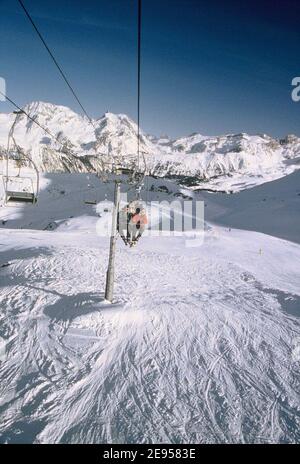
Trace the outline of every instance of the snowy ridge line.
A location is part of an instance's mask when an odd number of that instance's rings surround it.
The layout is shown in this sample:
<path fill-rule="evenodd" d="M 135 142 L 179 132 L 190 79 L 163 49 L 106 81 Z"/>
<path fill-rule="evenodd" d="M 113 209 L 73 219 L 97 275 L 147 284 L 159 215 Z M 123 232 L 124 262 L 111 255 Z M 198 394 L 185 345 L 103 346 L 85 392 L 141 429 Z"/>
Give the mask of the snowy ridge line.
<path fill-rule="evenodd" d="M 140 149 L 145 156 L 148 173 L 160 177 L 169 176 L 180 177 L 186 185 L 217 190 L 237 191 L 287 175 L 300 167 L 300 139 L 290 135 L 280 141 L 266 135 L 232 134 L 214 137 L 197 134 L 173 140 L 166 137 L 159 139 L 141 132 Z M 25 111 L 39 123 L 54 134 L 58 142 L 45 135 L 44 131 L 27 119 L 24 115 L 19 116 L 14 133 L 15 139 L 20 147 L 28 151 L 42 172 L 94 172 L 101 170 L 104 162 L 110 162 L 112 156 L 128 168 L 133 168 L 136 162 L 138 125 L 124 114 L 107 113 L 99 119 L 93 120 L 93 127 L 85 116 L 81 116 L 66 107 L 40 102 L 32 102 L 24 107 Z M 9 130 L 13 123 L 15 115 L 1 113 L 0 118 L 0 147 L 5 150 Z M 65 149 L 59 150 L 60 144 L 64 145 Z"/>

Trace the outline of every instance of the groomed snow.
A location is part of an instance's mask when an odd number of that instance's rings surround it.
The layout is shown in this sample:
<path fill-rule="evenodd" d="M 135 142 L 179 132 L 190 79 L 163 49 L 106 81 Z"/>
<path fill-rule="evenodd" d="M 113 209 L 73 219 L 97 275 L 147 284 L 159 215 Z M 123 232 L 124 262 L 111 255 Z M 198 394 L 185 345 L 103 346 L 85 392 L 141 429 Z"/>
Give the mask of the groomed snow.
<path fill-rule="evenodd" d="M 295 355 L 300 338 L 299 312 L 300 298 L 300 245 L 260 233 L 225 228 L 213 223 L 206 226 L 204 245 L 197 248 L 187 248 L 183 237 L 143 237 L 135 249 L 128 249 L 118 240 L 115 303 L 110 306 L 103 298 L 108 252 L 108 239 L 96 235 L 97 217 L 93 206 L 84 204 L 84 199 L 94 197 L 100 202 L 112 194 L 112 184 L 95 186 L 96 178 L 83 175 L 45 175 L 40 203 L 36 207 L 0 208 L 2 224 L 0 243 L 0 277 L 0 335 L 7 341 L 5 358 L 0 361 L 0 442 L 68 443 L 229 443 L 300 442 L 299 360 Z M 168 199 L 174 196 L 158 192 L 155 187 L 148 195 L 148 199 Z M 55 231 L 42 230 L 55 223 Z M 157 188 L 161 181 L 152 181 Z"/>

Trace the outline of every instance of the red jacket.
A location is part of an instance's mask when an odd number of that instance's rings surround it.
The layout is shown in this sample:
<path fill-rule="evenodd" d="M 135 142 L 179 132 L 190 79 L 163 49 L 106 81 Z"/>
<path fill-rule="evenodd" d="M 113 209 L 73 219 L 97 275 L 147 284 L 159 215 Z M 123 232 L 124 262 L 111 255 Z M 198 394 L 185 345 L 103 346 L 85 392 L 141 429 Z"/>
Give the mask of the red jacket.
<path fill-rule="evenodd" d="M 134 214 L 131 219 L 132 223 L 137 224 L 139 221 L 141 225 L 145 225 L 148 224 L 148 220 L 146 215 L 145 214 L 143 215 L 136 213 L 138 214 Z"/>

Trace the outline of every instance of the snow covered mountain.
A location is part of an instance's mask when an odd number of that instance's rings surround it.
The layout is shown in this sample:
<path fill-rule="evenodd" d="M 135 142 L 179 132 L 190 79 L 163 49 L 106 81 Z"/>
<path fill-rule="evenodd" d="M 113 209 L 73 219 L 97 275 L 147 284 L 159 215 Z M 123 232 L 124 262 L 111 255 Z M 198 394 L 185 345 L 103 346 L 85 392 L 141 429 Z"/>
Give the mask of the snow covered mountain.
<path fill-rule="evenodd" d="M 287 175 L 300 167 L 300 139 L 290 135 L 280 141 L 265 135 L 232 134 L 212 137 L 194 134 L 171 141 L 167 136 L 157 138 L 141 133 L 141 150 L 145 156 L 148 173 L 159 177 L 174 176 L 182 182 L 191 186 L 217 190 L 236 191 Z M 67 107 L 40 102 L 32 102 L 23 109 L 37 122 L 49 131 L 50 135 L 23 115 L 8 114 L 0 114 L 0 148 L 2 152 L 6 149 L 9 130 L 15 121 L 13 134 L 17 144 L 30 154 L 42 172 L 94 172 L 103 168 L 103 162 L 110 163 L 112 158 L 119 160 L 125 167 L 131 167 L 137 163 L 137 125 L 127 115 L 106 113 L 100 118 L 91 122 L 85 117 L 80 116 Z M 144 163 L 141 162 L 141 169 L 145 169 Z"/>

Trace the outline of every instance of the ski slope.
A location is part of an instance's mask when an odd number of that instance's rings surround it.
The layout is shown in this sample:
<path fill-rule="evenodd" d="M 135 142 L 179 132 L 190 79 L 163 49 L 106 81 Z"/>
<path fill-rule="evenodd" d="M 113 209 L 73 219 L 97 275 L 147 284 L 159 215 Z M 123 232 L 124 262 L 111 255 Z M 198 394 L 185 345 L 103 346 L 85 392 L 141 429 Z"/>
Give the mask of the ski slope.
<path fill-rule="evenodd" d="M 258 186 L 250 189 L 239 192 L 233 195 L 219 194 L 204 192 L 198 192 L 207 205 L 206 210 L 206 219 L 225 226 L 257 231 L 289 240 L 300 243 L 300 171 L 296 171 L 288 176 Z"/>
<path fill-rule="evenodd" d="M 115 303 L 111 305 L 104 301 L 103 293 L 108 254 L 108 240 L 96 234 L 97 216 L 93 207 L 83 201 L 93 196 L 99 201 L 112 194 L 112 184 L 96 185 L 93 177 L 81 175 L 46 175 L 43 179 L 40 203 L 36 207 L 0 208 L 0 221 L 5 221 L 0 231 L 0 335 L 6 342 L 5 355 L 0 360 L 0 442 L 13 443 L 283 443 L 300 441 L 299 361 L 300 327 L 300 245 L 260 233 L 219 226 L 216 220 L 206 226 L 203 246 L 188 248 L 184 237 L 143 237 L 136 248 L 128 249 L 118 240 Z M 147 193 L 148 199 L 169 199 L 179 192 L 161 193 L 155 188 Z M 156 188 L 163 181 L 152 180 Z"/>

